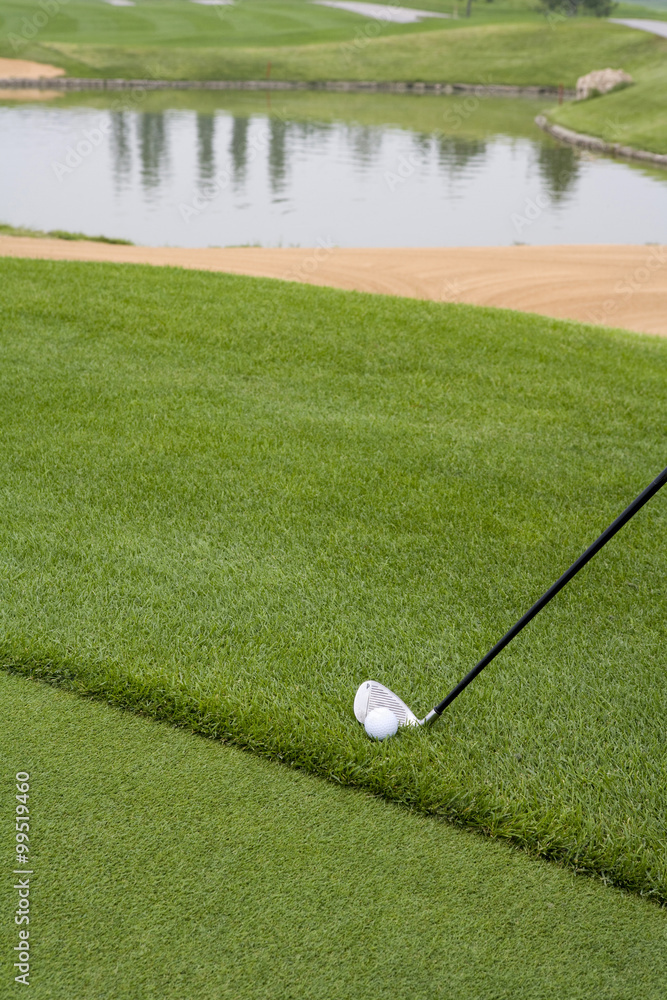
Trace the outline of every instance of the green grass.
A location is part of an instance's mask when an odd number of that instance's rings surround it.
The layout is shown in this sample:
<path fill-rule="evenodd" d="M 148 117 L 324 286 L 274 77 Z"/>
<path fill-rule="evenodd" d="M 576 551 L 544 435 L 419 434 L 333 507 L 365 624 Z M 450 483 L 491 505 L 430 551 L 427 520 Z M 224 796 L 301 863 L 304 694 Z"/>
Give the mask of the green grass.
<path fill-rule="evenodd" d="M 667 980 L 667 911 L 652 904 L 429 819 L 211 741 L 0 672 L 0 754 L 2 758 L 3 857 L 12 865 L 15 772 L 30 773 L 31 899 L 31 996 L 38 1000 L 161 1000 L 247 998 L 324 1000 L 454 997 L 458 1000 L 591 1000 L 663 1000 Z M 18 942 L 18 927 L 5 918 L 0 933 L 5 957 Z M 3 913 L 12 914 L 16 906 L 15 880 L 5 876 L 2 887 Z M 4 961 L 3 996 L 11 994 L 11 963 Z"/>
<path fill-rule="evenodd" d="M 39 9 L 32 0 L 3 0 L 0 16 L 0 35 L 5 42 L 11 35 L 33 43 L 70 42 L 82 45 L 148 46 L 184 48 L 258 46 L 272 48 L 287 45 L 313 44 L 350 39 L 366 32 L 369 19 L 349 12 L 314 5 L 306 0 L 243 0 L 227 8 L 208 8 L 180 0 L 138 0 L 133 8 L 116 8 L 96 0 L 70 0 L 35 33 L 30 31 L 31 20 Z M 404 0 L 403 5 L 452 15 L 457 9 L 458 19 L 445 20 L 427 19 L 416 25 L 381 24 L 382 36 L 447 29 L 457 30 L 470 25 L 545 23 L 545 14 L 536 0 L 475 0 L 469 21 L 463 15 L 466 0 Z M 665 18 L 667 13 L 620 3 L 614 11 L 615 16 Z M 590 18 L 581 16 L 576 20 L 590 22 Z"/>
<path fill-rule="evenodd" d="M 83 45 L 104 44 L 135 47 L 150 46 L 183 48 L 256 46 L 273 47 L 347 40 L 367 31 L 368 18 L 344 11 L 314 5 L 306 0 L 243 0 L 227 8 L 208 8 L 180 0 L 139 0 L 133 8 L 116 8 L 95 0 L 66 0 L 57 16 L 50 18 L 32 38 L 25 36 L 26 18 L 30 35 L 30 22 L 38 9 L 32 0 L 3 0 L 0 16 L 0 33 L 6 40 L 11 34 L 31 43 L 71 41 Z M 476 0 L 470 22 L 462 17 L 465 0 L 405 0 L 404 6 L 451 14 L 458 9 L 459 20 L 427 19 L 416 25 L 381 24 L 381 34 L 407 34 L 475 24 L 545 22 L 534 0 L 496 0 L 492 3 Z M 626 13 L 639 17 L 636 7 L 630 7 Z"/>
<path fill-rule="evenodd" d="M 192 7 L 198 18 L 203 10 L 213 25 L 206 34 L 162 39 L 158 31 L 119 37 L 112 32 L 81 32 L 65 25 L 55 37 L 56 17 L 25 50 L 22 55 L 63 66 L 70 74 L 97 77 L 153 77 L 163 79 L 263 79 L 270 61 L 272 78 L 299 80 L 345 79 L 352 80 L 413 80 L 530 85 L 574 86 L 577 77 L 597 66 L 618 65 L 629 71 L 659 65 L 667 50 L 667 40 L 588 17 L 551 25 L 535 13 L 528 19 L 489 23 L 429 20 L 411 28 L 382 29 L 379 37 L 358 37 L 363 18 L 314 5 L 294 4 L 296 10 L 308 12 L 308 17 L 344 17 L 346 28 L 335 40 L 318 33 L 296 38 L 267 29 L 266 38 L 254 27 L 231 43 L 227 27 L 217 37 L 212 10 L 182 3 L 177 9 Z M 247 0 L 228 16 L 259 18 L 260 24 L 272 24 L 263 7 Z M 0 54 L 12 55 L 7 41 L 0 36 Z M 108 8 L 122 21 L 131 9 Z M 106 15 L 106 5 L 97 4 L 96 17 Z"/>
<path fill-rule="evenodd" d="M 2 502 L 0 513 L 0 661 L 4 666 L 184 725 L 495 836 L 667 901 L 665 707 L 665 498 L 657 497 L 462 696 L 435 731 L 406 732 L 386 746 L 373 746 L 350 714 L 355 687 L 369 674 L 390 685 L 425 713 L 665 464 L 666 341 L 501 311 L 357 294 L 264 280 L 142 267 L 6 260 L 2 263 L 0 383 L 5 406 L 0 417 Z"/>
<path fill-rule="evenodd" d="M 638 71 L 636 75 L 636 84 L 598 98 L 567 104 L 551 110 L 548 116 L 551 120 L 579 132 L 597 136 L 609 142 L 622 144 L 658 153 L 667 153 L 667 66 L 663 65 Z"/>
<path fill-rule="evenodd" d="M 0 223 L 0 235 L 5 235 L 38 238 L 55 238 L 64 240 L 75 241 L 86 240 L 111 244 L 132 245 L 131 241 L 115 238 L 111 238 L 103 236 L 89 236 L 85 234 L 61 230 L 43 231 L 22 227 L 16 227 L 8 224 Z"/>
<path fill-rule="evenodd" d="M 329 41 L 339 42 L 353 37 L 366 23 L 364 18 L 348 12 L 320 6 L 301 0 L 243 0 L 228 8 L 211 8 L 180 0 L 141 0 L 132 8 L 117 8 L 96 0 L 68 0 L 58 15 L 50 19 L 28 43 L 71 42 L 81 46 L 101 44 L 113 46 L 175 48 L 190 50 L 211 46 L 229 48 L 252 45 L 270 47 L 319 43 Z M 19 37 L 25 34 L 25 18 L 30 19 L 38 9 L 32 0 L 3 0 L 0 29 L 4 42 L 12 34 Z M 427 19 L 415 25 L 385 24 L 382 28 L 382 34 L 428 31 L 446 24 L 445 20 Z M 427 9 L 443 10 L 452 5 L 435 1 Z M 515 10 L 510 17 L 522 17 L 522 12 Z M 413 0 L 411 6 L 420 6 Z"/>

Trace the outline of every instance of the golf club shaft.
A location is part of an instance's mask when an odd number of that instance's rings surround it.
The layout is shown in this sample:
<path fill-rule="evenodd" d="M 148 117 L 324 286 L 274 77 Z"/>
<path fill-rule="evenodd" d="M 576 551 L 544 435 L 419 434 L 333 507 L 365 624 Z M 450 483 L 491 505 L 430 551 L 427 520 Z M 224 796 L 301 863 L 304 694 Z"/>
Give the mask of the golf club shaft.
<path fill-rule="evenodd" d="M 517 622 L 499 641 L 429 714 L 424 721 L 431 722 L 438 718 L 451 703 L 474 679 L 551 600 L 579 571 L 613 536 L 667 481 L 667 467 L 655 479 L 573 564 Z"/>

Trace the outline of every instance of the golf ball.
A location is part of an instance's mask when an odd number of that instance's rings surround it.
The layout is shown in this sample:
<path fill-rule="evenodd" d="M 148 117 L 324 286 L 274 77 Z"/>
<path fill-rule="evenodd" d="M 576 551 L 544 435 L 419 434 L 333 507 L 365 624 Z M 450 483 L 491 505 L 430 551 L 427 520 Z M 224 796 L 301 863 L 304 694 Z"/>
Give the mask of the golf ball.
<path fill-rule="evenodd" d="M 367 715 L 364 723 L 366 732 L 371 737 L 378 740 L 382 740 L 395 734 L 398 728 L 398 720 L 395 714 L 389 709 L 385 707 L 381 707 L 373 710 Z"/>

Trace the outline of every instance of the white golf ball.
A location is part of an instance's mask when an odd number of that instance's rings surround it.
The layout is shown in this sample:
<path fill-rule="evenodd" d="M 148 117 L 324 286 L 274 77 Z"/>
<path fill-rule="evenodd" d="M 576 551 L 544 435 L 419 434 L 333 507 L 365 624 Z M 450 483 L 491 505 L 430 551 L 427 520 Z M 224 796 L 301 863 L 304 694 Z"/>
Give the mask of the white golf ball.
<path fill-rule="evenodd" d="M 395 734 L 398 728 L 398 720 L 395 714 L 389 709 L 385 707 L 380 707 L 373 710 L 367 715 L 364 723 L 366 732 L 371 737 L 378 740 L 382 740 Z"/>

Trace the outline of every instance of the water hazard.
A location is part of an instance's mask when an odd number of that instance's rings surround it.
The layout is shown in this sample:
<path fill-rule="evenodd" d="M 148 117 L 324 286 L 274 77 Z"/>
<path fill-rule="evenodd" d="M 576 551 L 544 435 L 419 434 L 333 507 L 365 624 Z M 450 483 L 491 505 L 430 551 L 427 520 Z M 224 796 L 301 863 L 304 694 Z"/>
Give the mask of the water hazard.
<path fill-rule="evenodd" d="M 264 246 L 313 246 L 322 241 L 342 246 L 453 246 L 568 243 L 667 243 L 667 172 L 596 156 L 555 143 L 533 125 L 544 101 L 374 95 L 273 95 L 172 93 L 113 97 L 73 95 L 35 103 L 4 103 L 0 108 L 0 221 L 46 230 L 61 229 L 127 239 L 146 245 L 219 246 L 257 244 Z"/>

